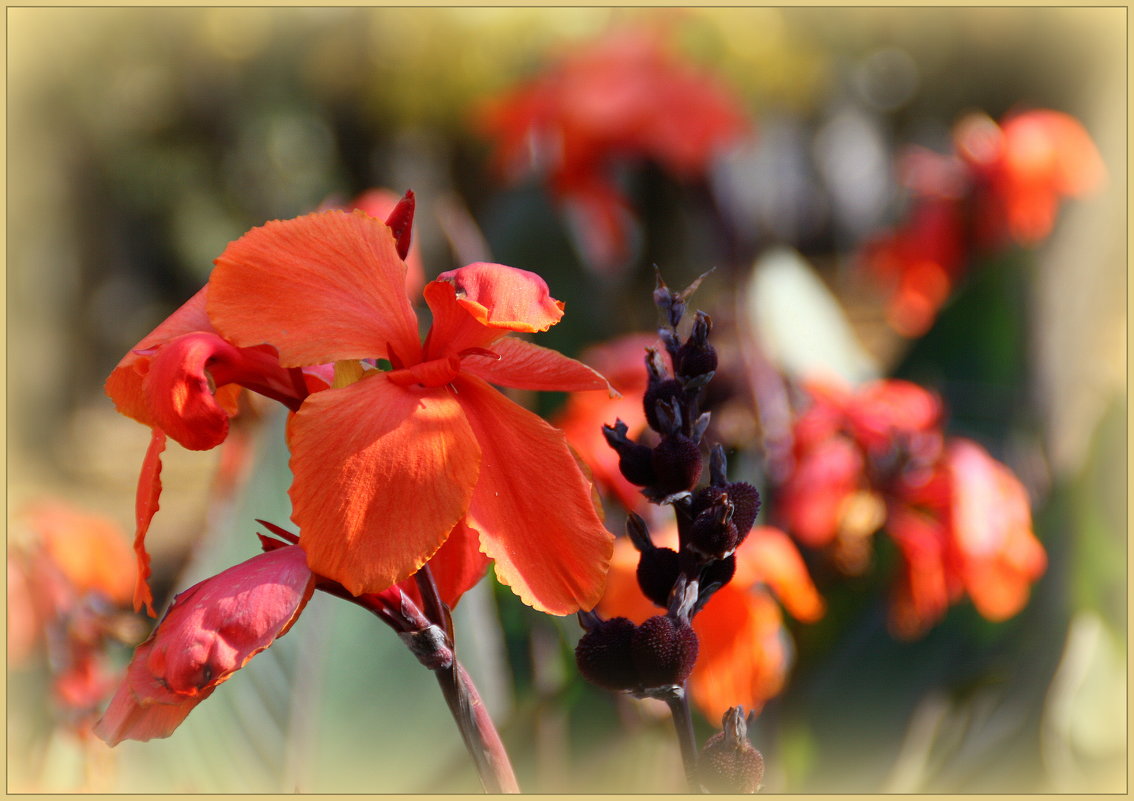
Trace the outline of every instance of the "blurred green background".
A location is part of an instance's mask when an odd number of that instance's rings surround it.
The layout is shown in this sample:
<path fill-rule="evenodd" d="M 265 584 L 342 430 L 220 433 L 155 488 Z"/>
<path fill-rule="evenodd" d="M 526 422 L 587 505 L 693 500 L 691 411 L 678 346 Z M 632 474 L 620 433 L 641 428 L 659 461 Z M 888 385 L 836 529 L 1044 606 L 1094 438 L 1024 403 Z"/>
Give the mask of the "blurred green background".
<path fill-rule="evenodd" d="M 961 608 L 918 643 L 896 643 L 885 634 L 883 599 L 849 603 L 845 626 L 793 631 L 800 654 L 784 696 L 768 705 L 752 735 L 769 760 L 768 790 L 792 792 L 1111 792 L 1125 789 L 1126 629 L 1126 10 L 1117 8 L 623 9 L 461 8 L 9 8 L 8 17 L 8 509 L 49 493 L 132 525 L 134 484 L 149 432 L 115 413 L 100 384 L 129 347 L 200 287 L 225 244 L 264 220 L 294 216 L 376 186 L 414 190 L 427 278 L 461 264 L 452 226 L 473 221 L 495 260 L 542 273 L 569 314 L 541 343 L 568 352 L 653 324 L 652 263 L 677 287 L 714 264 L 721 270 L 697 295 L 697 306 L 723 315 L 755 259 L 774 244 L 795 247 L 840 299 L 858 335 L 885 370 L 933 385 L 953 408 L 952 430 L 981 438 L 1043 501 L 1034 514 L 1051 564 L 1024 613 L 996 626 Z M 96 758 L 51 728 L 48 711 L 11 694 L 35 683 L 9 684 L 9 790 L 65 792 L 465 792 L 479 788 L 434 682 L 390 632 L 355 609 L 320 596 L 290 634 L 233 678 L 167 741 L 125 744 Z M 490 145 L 471 124 L 476 105 L 546 67 L 550 52 L 589 40 L 612 26 L 660 18 L 674 24 L 678 50 L 732 87 L 756 125 L 757 166 L 716 180 L 749 198 L 741 243 L 722 244 L 705 221 L 697 188 L 652 174 L 633 187 L 644 240 L 633 264 L 614 276 L 586 271 L 542 182 L 505 185 L 489 168 Z M 930 334 L 912 345 L 886 334 L 878 305 L 845 281 L 847 257 L 863 236 L 892 219 L 893 181 L 887 164 L 905 142 L 947 148 L 951 124 L 973 108 L 997 118 L 1015 107 L 1050 107 L 1076 115 L 1099 145 L 1110 177 L 1103 193 L 1064 205 L 1055 234 L 1035 251 L 1011 251 L 961 290 Z M 537 792 L 673 792 L 682 780 L 668 721 L 579 682 L 571 658 L 576 622 L 541 617 L 486 581 L 457 608 L 462 653 L 495 715 L 525 790 Z M 208 488 L 217 455 L 170 449 L 163 478 L 167 489 L 151 539 L 161 591 L 180 589 L 256 552 L 252 518 L 287 522 L 287 476 L 281 437 L 266 436 L 248 488 L 231 504 L 208 504 Z M 839 147 L 867 130 L 874 150 Z"/>

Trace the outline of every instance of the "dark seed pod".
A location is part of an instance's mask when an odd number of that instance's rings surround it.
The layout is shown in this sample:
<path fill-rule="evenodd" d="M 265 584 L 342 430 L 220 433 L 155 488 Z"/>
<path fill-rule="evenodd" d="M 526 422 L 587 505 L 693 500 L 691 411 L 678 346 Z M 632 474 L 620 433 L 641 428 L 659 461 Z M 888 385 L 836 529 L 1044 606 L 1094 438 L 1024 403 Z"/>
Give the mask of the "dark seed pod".
<path fill-rule="evenodd" d="M 655 548 L 651 550 L 642 552 L 638 564 L 636 574 L 638 584 L 644 595 L 653 603 L 667 609 L 670 592 L 680 572 L 678 553 L 670 548 Z"/>
<path fill-rule="evenodd" d="M 698 651 L 698 640 L 690 625 L 660 614 L 650 618 L 634 630 L 631 640 L 631 649 L 641 688 L 650 689 L 680 684 L 685 681 L 694 666 Z"/>
<path fill-rule="evenodd" d="M 707 557 L 722 559 L 731 554 L 739 543 L 740 538 L 737 527 L 733 521 L 734 506 L 724 495 L 719 502 L 701 512 L 693 522 L 689 537 L 689 547 Z"/>
<path fill-rule="evenodd" d="M 726 485 L 725 490 L 734 507 L 733 521 L 742 540 L 752 528 L 761 506 L 761 501 L 759 493 L 755 487 L 745 482 L 735 482 Z"/>
<path fill-rule="evenodd" d="M 663 496 L 690 490 L 697 482 L 701 474 L 703 459 L 699 446 L 683 434 L 678 433 L 664 437 L 652 453 L 652 464 L 655 480 L 651 487 Z"/>
<path fill-rule="evenodd" d="M 684 397 L 684 389 L 682 383 L 672 378 L 653 383 L 649 386 L 643 396 L 643 406 L 649 427 L 663 434 L 671 433 L 666 427 L 658 411 L 658 402 L 670 402 L 677 404 L 679 409 Z"/>
<path fill-rule="evenodd" d="M 689 338 L 679 347 L 675 359 L 675 374 L 686 379 L 715 372 L 718 365 L 718 358 L 715 349 L 708 341 L 708 335 L 711 328 L 711 318 L 703 312 L 698 311 Z"/>
<path fill-rule="evenodd" d="M 612 690 L 625 690 L 633 688 L 639 683 L 632 655 L 631 642 L 636 629 L 633 622 L 623 617 L 616 617 L 599 623 L 582 636 L 575 649 L 576 662 L 581 675 L 593 684 Z"/>
<path fill-rule="evenodd" d="M 634 442 L 627 437 L 628 427 L 620 418 L 613 426 L 607 425 L 603 426 L 603 433 L 608 443 L 619 455 L 619 468 L 625 478 L 632 483 L 643 487 L 652 485 L 655 480 L 652 460 L 654 452 L 650 447 Z"/>
<path fill-rule="evenodd" d="M 756 793 L 760 788 L 764 772 L 764 760 L 761 753 L 747 740 L 747 728 L 738 708 L 734 706 L 725 713 L 723 730 L 711 736 L 702 749 L 698 765 L 699 778 L 706 789 L 713 793 L 744 794 Z"/>

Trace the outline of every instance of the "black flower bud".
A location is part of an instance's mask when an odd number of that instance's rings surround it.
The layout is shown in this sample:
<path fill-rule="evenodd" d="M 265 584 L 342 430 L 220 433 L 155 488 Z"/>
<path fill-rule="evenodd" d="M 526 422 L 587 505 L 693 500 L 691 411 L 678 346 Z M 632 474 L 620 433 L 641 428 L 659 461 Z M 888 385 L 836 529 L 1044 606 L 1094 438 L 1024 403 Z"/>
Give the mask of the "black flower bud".
<path fill-rule="evenodd" d="M 764 761 L 760 752 L 751 745 L 747 738 L 747 727 L 739 707 L 732 707 L 724 714 L 723 730 L 709 738 L 702 749 L 698 765 L 699 778 L 706 789 L 714 793 L 745 794 L 758 792 L 764 773 Z"/>
<path fill-rule="evenodd" d="M 663 608 L 668 608 L 669 595 L 680 572 L 679 557 L 677 552 L 669 548 L 655 548 L 641 553 L 636 572 L 637 581 L 642 593 L 653 603 Z"/>
<path fill-rule="evenodd" d="M 652 465 L 655 481 L 650 486 L 662 497 L 693 489 L 701 475 L 703 458 L 699 447 L 694 441 L 680 433 L 676 433 L 664 437 L 652 454 Z"/>
<path fill-rule="evenodd" d="M 734 507 L 726 495 L 722 495 L 716 502 L 698 514 L 691 527 L 689 538 L 689 545 L 691 549 L 707 557 L 722 559 L 731 554 L 739 544 L 740 538 L 737 527 L 733 521 Z"/>
<path fill-rule="evenodd" d="M 703 312 L 698 311 L 689 338 L 678 348 L 674 361 L 674 369 L 677 376 L 687 379 L 715 373 L 718 365 L 718 358 L 715 349 L 708 341 L 708 335 L 711 328 L 711 318 Z"/>
<path fill-rule="evenodd" d="M 581 675 L 593 684 L 612 690 L 625 690 L 634 688 L 639 682 L 632 655 L 631 644 L 635 629 L 633 622 L 623 617 L 616 617 L 598 623 L 582 636 L 575 649 L 576 662 Z"/>
<path fill-rule="evenodd" d="M 650 618 L 634 630 L 631 640 L 631 651 L 641 688 L 650 689 L 680 684 L 687 678 L 695 663 L 698 650 L 698 640 L 690 625 L 663 614 Z"/>
<path fill-rule="evenodd" d="M 745 482 L 733 482 L 722 485 L 712 485 L 703 488 L 694 494 L 691 506 L 691 511 L 695 519 L 711 507 L 728 502 L 733 506 L 732 521 L 737 531 L 737 545 L 744 540 L 754 523 L 761 506 L 760 494 L 755 487 Z"/>
<path fill-rule="evenodd" d="M 603 433 L 608 443 L 619 455 L 619 468 L 625 478 L 632 483 L 643 487 L 653 485 L 656 479 L 653 466 L 653 448 L 633 442 L 627 436 L 628 428 L 623 421 L 617 420 L 614 426 L 603 426 Z"/>
<path fill-rule="evenodd" d="M 659 411 L 659 404 L 672 404 L 673 408 L 680 409 L 684 399 L 684 388 L 680 381 L 670 378 L 649 385 L 643 396 L 643 405 L 649 427 L 662 434 L 671 433 L 674 415 L 665 415 Z M 677 415 L 677 426 L 681 424 L 680 415 Z"/>

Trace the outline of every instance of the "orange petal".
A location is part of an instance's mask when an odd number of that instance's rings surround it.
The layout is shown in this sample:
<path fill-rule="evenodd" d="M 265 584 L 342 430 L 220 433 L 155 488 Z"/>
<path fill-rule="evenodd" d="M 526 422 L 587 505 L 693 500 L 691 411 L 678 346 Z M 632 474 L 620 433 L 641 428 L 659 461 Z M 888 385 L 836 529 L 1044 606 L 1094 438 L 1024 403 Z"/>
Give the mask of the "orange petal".
<path fill-rule="evenodd" d="M 590 482 L 582 473 L 566 443 L 563 433 L 474 377 L 464 375 L 455 382 L 458 401 L 465 412 L 483 452 L 480 475 L 469 507 L 468 524 L 480 534 L 482 550 L 495 560 L 497 577 L 526 603 L 541 611 L 561 615 L 594 607 L 601 596 L 613 548 L 613 537 L 603 526 L 593 504 Z"/>
<path fill-rule="evenodd" d="M 312 570 L 342 584 L 353 593 L 380 592 L 412 574 L 438 549 L 466 511 L 479 472 L 480 450 L 463 412 L 445 388 L 402 388 L 376 371 L 356 384 L 312 394 L 289 422 L 288 438 L 291 449 L 293 519 L 301 528 L 301 540 Z"/>
<path fill-rule="evenodd" d="M 135 352 L 149 350 L 164 344 L 184 334 L 201 331 L 210 332 L 214 331 L 205 311 L 207 286 L 199 291 L 144 338 L 122 359 L 111 373 L 105 384 L 105 393 L 113 399 L 120 413 L 152 426 L 142 386 L 143 379 L 148 371 L 150 356 Z"/>
<path fill-rule="evenodd" d="M 399 218 L 391 220 L 392 214 L 403 199 L 389 189 L 375 188 L 366 191 L 354 199 L 350 205 L 351 209 L 359 209 L 370 216 L 384 221 L 388 225 L 393 222 L 392 230 L 404 224 L 405 211 L 399 210 Z M 411 225 L 403 230 L 402 236 L 410 241 L 408 253 L 403 257 L 407 267 L 405 286 L 407 296 L 412 299 L 418 296 L 425 282 L 424 269 L 419 247 L 416 242 L 411 240 L 409 235 L 412 228 L 412 212 L 409 213 Z M 396 241 L 401 241 L 397 230 L 395 230 Z M 413 193 L 407 193 L 411 198 Z"/>
<path fill-rule="evenodd" d="M 429 560 L 428 565 L 433 574 L 442 601 L 451 608 L 455 607 L 461 596 L 475 585 L 485 575 L 490 559 L 480 551 L 478 535 L 462 521 L 456 525 L 442 546 Z M 421 607 L 421 596 L 413 577 L 400 581 L 401 588 Z"/>
<path fill-rule="evenodd" d="M 135 558 L 119 525 L 110 519 L 76 510 L 61 502 L 40 502 L 28 509 L 29 524 L 40 536 L 51 559 L 73 587 L 81 592 L 100 592 L 116 603 L 126 603 L 132 596 L 135 578 Z"/>
<path fill-rule="evenodd" d="M 240 346 L 275 345 L 284 366 L 304 366 L 344 360 L 388 356 L 388 344 L 409 364 L 420 360 L 420 345 L 416 319 L 404 290 L 406 265 L 398 256 L 392 232 L 384 223 L 360 212 L 325 211 L 285 221 L 274 221 L 252 230 L 228 246 L 217 261 L 209 282 L 208 314 L 223 336 Z"/>
<path fill-rule="evenodd" d="M 1031 512 L 1026 490 L 1010 470 L 987 454 L 983 448 L 970 440 L 958 439 L 950 443 L 947 457 L 952 484 L 952 536 L 961 551 L 966 588 L 979 612 L 991 621 L 1003 620 L 1017 613 L 1027 603 L 1031 584 L 1045 571 L 1047 558 L 1042 546 L 1033 534 Z"/>
<path fill-rule="evenodd" d="M 768 586 L 797 620 L 813 622 L 821 618 L 825 610 L 825 605 L 812 580 L 805 564 L 794 542 L 781 530 L 767 526 L 756 526 L 737 550 L 737 571 L 733 579 L 739 586 L 749 585 L 759 580 Z"/>
<path fill-rule="evenodd" d="M 162 489 L 160 475 L 162 466 L 160 457 L 166 446 L 166 434 L 161 430 L 154 427 L 140 475 L 136 495 L 136 531 L 134 545 L 137 561 L 138 572 L 133 601 L 135 611 L 139 611 L 144 604 L 150 617 L 155 616 L 151 589 L 148 584 L 148 579 L 151 574 L 150 557 L 145 548 L 145 538 L 153 517 L 159 509 L 159 501 Z"/>
<path fill-rule="evenodd" d="M 499 359 L 486 355 L 469 355 L 462 360 L 461 369 L 494 384 L 521 389 L 570 392 L 592 390 L 606 390 L 612 399 L 620 396 L 601 374 L 583 363 L 567 357 L 556 351 L 538 346 L 522 340 L 509 337 L 493 343 L 491 350 Z"/>
<path fill-rule="evenodd" d="M 699 641 L 698 661 L 688 681 L 692 700 L 709 720 L 719 720 L 728 707 L 739 705 L 758 712 L 766 701 L 781 692 L 789 665 L 789 657 L 779 608 L 769 596 L 759 592 L 748 592 L 727 584 L 709 600 L 705 607 L 693 620 L 693 627 Z"/>
<path fill-rule="evenodd" d="M 543 279 L 535 273 L 499 264 L 479 262 L 440 274 L 436 281 L 452 284 L 461 305 L 479 322 L 487 327 L 526 332 L 546 331 L 563 317 L 563 303 L 550 297 L 549 289 Z"/>
<path fill-rule="evenodd" d="M 171 734 L 193 707 L 256 655 L 286 633 L 308 601 L 314 589 L 315 579 L 299 546 L 289 546 L 258 555 L 180 593 L 151 636 L 136 651 L 124 681 L 94 732 L 112 746 L 124 739 L 146 740 Z"/>

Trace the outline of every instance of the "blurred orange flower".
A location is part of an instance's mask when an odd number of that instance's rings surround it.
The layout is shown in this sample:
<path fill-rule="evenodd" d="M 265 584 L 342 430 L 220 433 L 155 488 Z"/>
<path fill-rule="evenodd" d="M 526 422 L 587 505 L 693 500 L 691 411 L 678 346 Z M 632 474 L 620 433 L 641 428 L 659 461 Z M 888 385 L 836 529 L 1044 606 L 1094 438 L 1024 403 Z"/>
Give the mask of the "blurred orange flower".
<path fill-rule="evenodd" d="M 689 679 L 691 698 L 707 719 L 718 721 L 728 707 L 739 705 L 756 711 L 782 690 L 791 663 L 791 650 L 777 598 L 795 619 L 813 623 L 823 615 L 825 607 L 794 544 L 780 529 L 757 525 L 736 550 L 736 571 L 731 581 L 716 591 L 691 622 L 699 641 L 698 659 Z M 639 553 L 628 538 L 617 540 L 607 589 L 597 610 L 606 617 L 623 616 L 639 624 L 659 611 L 640 591 L 636 577 Z M 677 548 L 676 524 L 652 537 L 659 547 Z"/>
<path fill-rule="evenodd" d="M 15 535 L 8 551 L 8 667 L 19 668 L 40 653 L 45 659 L 55 702 L 75 733 L 85 734 L 105 696 L 112 690 L 115 676 L 106 651 L 112 641 L 130 637 L 133 629 L 121 608 L 129 603 L 134 584 L 134 560 L 123 530 L 109 519 L 78 510 L 60 501 L 42 501 L 25 508 L 17 517 Z"/>

